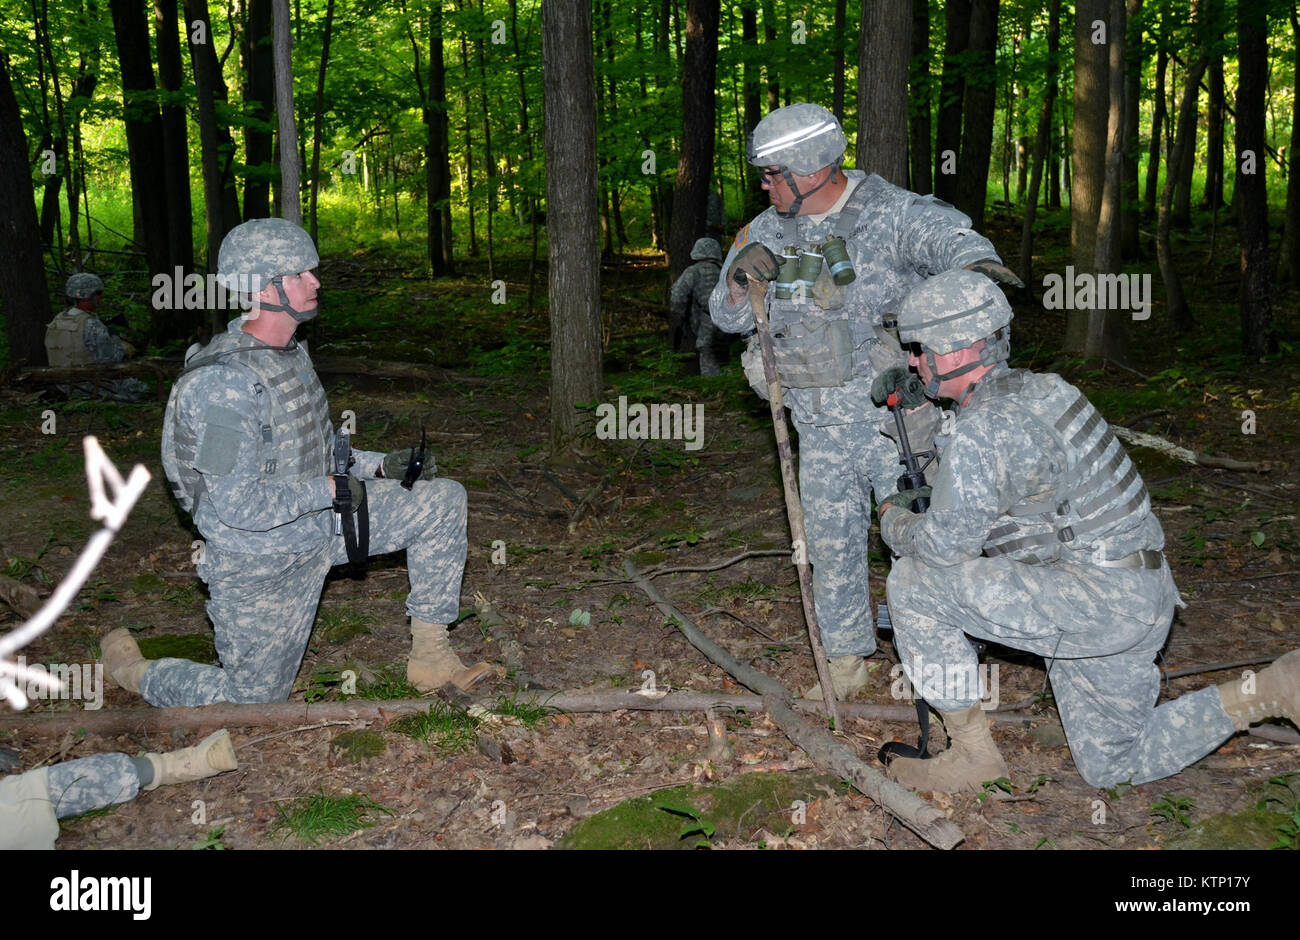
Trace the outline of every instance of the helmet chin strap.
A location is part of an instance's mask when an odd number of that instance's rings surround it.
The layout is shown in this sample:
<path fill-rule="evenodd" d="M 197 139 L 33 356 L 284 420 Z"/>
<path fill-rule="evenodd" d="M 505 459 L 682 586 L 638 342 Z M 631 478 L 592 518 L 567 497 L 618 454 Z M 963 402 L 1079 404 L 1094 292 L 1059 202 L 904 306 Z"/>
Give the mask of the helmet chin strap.
<path fill-rule="evenodd" d="M 793 176 L 787 167 L 781 167 L 781 174 L 791 191 L 796 197 L 789 210 L 782 212 L 778 210 L 778 215 L 784 218 L 793 218 L 797 217 L 805 199 L 813 194 L 835 179 L 838 172 L 838 164 L 833 164 L 831 172 L 824 181 L 805 193 L 801 193 L 795 183 Z"/>
<path fill-rule="evenodd" d="M 292 307 L 282 282 L 282 276 L 277 276 L 268 282 L 276 288 L 281 304 L 271 304 L 261 300 L 257 302 L 260 309 L 286 312 L 297 322 L 302 323 L 318 315 L 319 307 L 304 311 Z"/>

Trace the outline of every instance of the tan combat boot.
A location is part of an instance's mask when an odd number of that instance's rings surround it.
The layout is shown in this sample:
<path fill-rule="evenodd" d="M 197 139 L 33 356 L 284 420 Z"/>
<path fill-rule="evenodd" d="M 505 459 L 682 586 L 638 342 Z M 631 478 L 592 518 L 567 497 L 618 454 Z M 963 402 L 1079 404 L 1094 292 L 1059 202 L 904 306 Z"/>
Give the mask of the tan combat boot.
<path fill-rule="evenodd" d="M 412 649 L 408 662 L 407 679 L 420 690 L 425 692 L 436 691 L 450 681 L 463 691 L 467 691 L 496 670 L 491 664 L 481 663 L 466 668 L 451 648 L 446 625 L 428 623 L 413 617 L 411 621 Z"/>
<path fill-rule="evenodd" d="M 842 656 L 828 659 L 828 665 L 833 687 L 837 700 L 845 701 L 867 686 L 869 682 L 869 672 L 866 661 L 862 656 L 856 655 Z M 824 700 L 820 682 L 805 692 L 805 698 L 817 701 Z"/>
<path fill-rule="evenodd" d="M 118 628 L 105 635 L 100 642 L 104 669 L 119 686 L 129 691 L 139 694 L 142 676 L 152 661 L 146 659 L 141 655 L 137 642 L 126 628 Z"/>
<path fill-rule="evenodd" d="M 209 736 L 195 746 L 168 753 L 151 753 L 145 755 L 153 767 L 153 780 L 142 789 L 152 790 L 161 785 L 192 782 L 238 768 L 236 756 L 227 730 L 223 729 Z"/>
<path fill-rule="evenodd" d="M 963 789 L 979 791 L 981 783 L 1008 776 L 1008 769 L 992 738 L 987 718 L 977 703 L 965 711 L 940 713 L 950 740 L 949 749 L 930 759 L 896 758 L 889 764 L 888 775 L 902 785 L 914 790 L 956 792 Z"/>
<path fill-rule="evenodd" d="M 1253 692 L 1248 694 L 1243 691 L 1241 679 L 1219 685 L 1218 689 L 1225 709 L 1239 732 L 1247 730 L 1250 725 L 1270 717 L 1286 718 L 1300 727 L 1300 650 L 1292 650 L 1255 675 Z"/>

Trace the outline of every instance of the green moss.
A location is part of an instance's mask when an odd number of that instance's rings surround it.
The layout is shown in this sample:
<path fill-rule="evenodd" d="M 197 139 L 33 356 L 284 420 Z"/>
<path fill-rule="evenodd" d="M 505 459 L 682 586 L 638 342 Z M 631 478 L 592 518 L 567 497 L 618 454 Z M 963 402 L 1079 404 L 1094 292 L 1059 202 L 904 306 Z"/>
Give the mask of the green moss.
<path fill-rule="evenodd" d="M 744 838 L 761 827 L 778 834 L 792 830 L 792 806 L 797 799 L 808 803 L 827 796 L 826 787 L 842 790 L 845 785 L 834 776 L 807 771 L 791 774 L 757 773 L 740 775 L 712 787 L 685 785 L 629 799 L 579 823 L 556 844 L 559 849 L 692 849 L 699 841 L 698 835 L 682 838 L 683 825 L 690 829 L 690 819 L 665 807 L 691 808 L 699 820 L 712 825 L 715 839 Z M 737 833 L 743 816 L 743 830 Z"/>
<path fill-rule="evenodd" d="M 355 764 L 380 755 L 386 751 L 387 744 L 382 734 L 368 729 L 359 729 L 341 733 L 332 739 L 332 746 L 340 751 L 343 757 Z"/>
<path fill-rule="evenodd" d="M 212 634 L 168 634 L 159 636 L 140 638 L 138 642 L 141 653 L 146 659 L 175 658 L 187 659 L 198 663 L 215 664 L 219 661 L 216 652 Z"/>
<path fill-rule="evenodd" d="M 167 583 L 162 577 L 152 573 L 145 573 L 132 578 L 130 585 L 130 589 L 133 593 L 142 595 L 158 593 L 162 593 L 167 590 Z"/>
<path fill-rule="evenodd" d="M 1289 817 L 1275 812 L 1253 808 L 1242 812 L 1211 817 L 1196 824 L 1164 843 L 1166 849 L 1198 850 L 1211 849 L 1241 849 L 1266 850 L 1278 840 L 1278 827 L 1288 822 Z"/>

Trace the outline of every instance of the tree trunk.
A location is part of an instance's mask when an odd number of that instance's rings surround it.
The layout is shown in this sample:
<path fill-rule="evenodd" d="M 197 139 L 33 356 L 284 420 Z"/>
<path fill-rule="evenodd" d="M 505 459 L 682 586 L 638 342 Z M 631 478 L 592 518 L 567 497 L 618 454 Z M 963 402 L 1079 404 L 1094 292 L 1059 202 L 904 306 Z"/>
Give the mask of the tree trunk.
<path fill-rule="evenodd" d="M 309 200 L 309 231 L 314 242 L 318 240 L 318 221 L 317 214 L 319 187 L 319 179 L 325 79 L 329 55 L 335 0 L 328 0 L 323 36 L 322 50 L 314 102 L 313 137 L 311 165 L 311 184 Z M 425 194 L 428 200 L 432 200 L 432 194 Z"/>
<path fill-rule="evenodd" d="M 1167 309 L 1174 329 L 1180 333 L 1188 332 L 1194 324 L 1181 284 L 1170 245 L 1170 235 L 1172 208 L 1177 180 L 1172 168 L 1179 166 L 1185 151 L 1191 143 L 1196 116 L 1196 104 L 1199 82 L 1208 64 L 1205 43 L 1201 41 L 1197 50 L 1197 60 L 1186 73 L 1178 113 L 1173 148 L 1168 164 L 1158 217 L 1157 236 L 1157 254 L 1160 271 L 1165 287 Z"/>
<path fill-rule="evenodd" d="M 683 109 L 683 130 L 670 229 L 669 246 L 671 277 L 676 278 L 690 265 L 690 254 L 694 241 L 705 234 L 707 201 L 713 162 L 715 106 L 714 85 L 715 81 L 720 5 L 719 0 L 687 0 L 687 35 L 682 78 Z"/>
<path fill-rule="evenodd" d="M 1290 143 L 1287 153 L 1289 160 L 1286 196 L 1284 234 L 1279 253 L 1278 282 L 1282 284 L 1300 285 L 1300 161 L 1296 156 L 1300 151 L 1300 94 L 1292 94 L 1293 103 Z M 1297 15 L 1296 5 L 1292 3 L 1289 13 L 1293 34 L 1300 36 L 1300 19 Z M 1300 76 L 1300 42 L 1296 42 L 1294 52 L 1293 75 Z"/>
<path fill-rule="evenodd" d="M 8 341 L 9 361 L 14 364 L 43 365 L 47 363 L 44 345 L 45 326 L 51 315 L 50 300 L 42 255 L 40 233 L 35 207 L 28 147 L 21 114 L 9 79 L 7 56 L 0 55 L 0 242 L 7 247 L 0 255 L 0 304 L 3 308 Z"/>
<path fill-rule="evenodd" d="M 911 173 L 910 187 L 913 191 L 925 194 L 933 191 L 933 182 L 931 158 L 931 99 L 929 58 L 930 54 L 930 25 L 928 0 L 913 0 L 910 90 L 910 151 Z"/>
<path fill-rule="evenodd" d="M 1166 94 L 1165 85 L 1169 57 L 1163 46 L 1163 37 L 1157 40 L 1159 44 L 1156 68 L 1156 86 L 1153 98 L 1153 114 L 1146 172 L 1144 218 L 1150 219 L 1155 217 L 1156 212 L 1159 175 L 1162 154 L 1161 139 L 1162 129 L 1167 119 Z"/>
<path fill-rule="evenodd" d="M 1272 314 L 1267 218 L 1268 207 L 1265 174 L 1265 97 L 1268 78 L 1267 26 L 1267 0 L 1238 0 L 1239 76 L 1236 114 L 1237 188 L 1242 192 L 1238 225 L 1241 247 L 1239 299 L 1243 354 L 1249 362 L 1258 362 L 1262 356 L 1277 351 L 1277 339 L 1271 334 Z"/>
<path fill-rule="evenodd" d="M 1074 33 L 1073 147 L 1066 150 L 1071 156 L 1070 208 L 1072 257 L 1076 269 L 1082 271 L 1093 270 L 1096 236 L 1104 178 L 1107 119 L 1109 110 L 1108 76 L 1108 43 L 1116 38 L 1117 27 L 1108 21 L 1108 0 L 1077 0 Z M 1067 328 L 1066 348 L 1076 354 L 1081 354 L 1086 344 L 1086 311 L 1071 311 Z M 1105 43 L 1093 42 L 1095 21 L 1105 23 Z"/>
<path fill-rule="evenodd" d="M 1216 209 L 1222 207 L 1224 191 L 1223 179 L 1224 167 L 1224 116 L 1225 94 L 1223 56 L 1216 53 L 1209 66 L 1209 94 L 1207 116 L 1207 143 L 1206 176 L 1202 204 L 1205 208 Z"/>
<path fill-rule="evenodd" d="M 1039 119 L 1036 136 L 1032 171 L 1025 204 L 1021 238 L 1018 273 L 1032 294 L 1034 279 L 1032 257 L 1034 235 L 1033 226 L 1045 164 L 1049 157 L 1050 142 L 1053 129 L 1053 115 L 1058 85 L 1059 62 L 1060 0 L 1049 0 L 1049 25 L 1047 37 L 1048 53 L 1046 80 L 1046 93 Z"/>
<path fill-rule="evenodd" d="M 1103 186 L 1099 207 L 1092 270 L 1100 275 L 1118 273 L 1120 258 L 1120 227 L 1125 119 L 1126 15 L 1125 0 L 1109 0 L 1108 21 L 1108 110 L 1103 168 Z M 1099 299 L 1087 313 L 1087 332 L 1083 355 L 1124 362 L 1128 355 L 1128 323 L 1132 313 L 1127 309 L 1109 310 Z"/>
<path fill-rule="evenodd" d="M 911 48 L 912 10 L 903 2 L 864 5 L 860 22 L 858 55 L 856 168 L 868 173 L 875 173 L 891 183 L 906 188 L 908 179 L 908 77 Z"/>
<path fill-rule="evenodd" d="M 178 267 L 189 273 L 194 267 L 193 240 L 193 217 L 191 200 L 186 106 L 183 94 L 184 75 L 178 33 L 177 0 L 154 0 L 154 19 L 157 47 L 158 77 L 162 92 L 161 127 L 164 167 L 163 188 L 165 193 L 168 228 L 169 269 Z"/>
<path fill-rule="evenodd" d="M 465 193 L 468 218 L 469 252 L 470 257 L 477 257 L 479 252 L 476 225 L 474 197 L 473 195 L 474 181 L 473 145 L 471 128 L 470 79 L 470 70 L 467 39 L 462 31 L 459 41 L 463 79 L 461 99 L 464 116 L 463 120 Z M 457 5 L 461 10 L 459 1 Z"/>
<path fill-rule="evenodd" d="M 487 96 L 486 38 L 480 35 L 477 41 L 478 64 L 481 85 L 480 92 L 480 113 L 483 138 L 485 179 L 488 192 L 486 221 L 487 229 L 488 281 L 495 280 L 495 272 L 493 219 L 496 209 L 496 167 L 493 155 Z M 481 17 L 483 13 L 483 0 L 479 1 L 479 10 Z"/>
<path fill-rule="evenodd" d="M 934 192 L 939 198 L 949 202 L 956 202 L 958 188 L 957 168 L 961 157 L 962 127 L 962 115 L 965 92 L 966 67 L 964 54 L 969 44 L 973 0 L 953 0 L 945 5 L 945 45 L 936 128 Z"/>
<path fill-rule="evenodd" d="M 233 171 L 234 145 L 227 126 L 219 122 L 216 106 L 217 100 L 225 105 L 227 94 L 214 47 L 214 39 L 206 0 L 185 0 L 184 9 L 191 61 L 195 79 L 204 193 L 204 208 L 207 233 L 206 267 L 211 274 L 216 272 L 220 245 L 228 231 L 239 223 L 240 215 Z M 214 331 L 221 329 L 221 311 L 213 310 L 210 314 Z"/>
<path fill-rule="evenodd" d="M 243 94 L 245 112 L 258 121 L 269 123 L 272 118 L 272 104 L 274 100 L 274 74 L 272 48 L 271 0 L 248 0 L 246 25 L 242 35 L 241 48 L 244 81 Z M 274 169 L 271 133 L 249 125 L 243 129 L 245 160 L 248 171 L 244 185 L 244 220 L 267 217 L 269 213 L 270 179 Z"/>
<path fill-rule="evenodd" d="M 1143 0 L 1128 0 L 1126 40 L 1128 50 L 1124 79 L 1124 130 L 1121 207 L 1120 257 L 1126 260 L 1138 259 L 1141 255 L 1139 235 L 1140 194 L 1139 190 L 1140 106 L 1142 75 L 1145 59 L 1142 37 L 1144 29 Z"/>
<path fill-rule="evenodd" d="M 844 120 L 845 65 L 846 25 L 846 0 L 835 0 L 832 43 L 834 51 L 833 55 L 832 92 L 832 112 L 842 125 Z M 863 10 L 862 21 L 866 20 L 867 12 Z M 903 38 L 896 35 L 895 40 L 901 43 Z M 859 51 L 859 60 L 861 63 L 861 51 Z M 861 78 L 859 78 L 859 87 L 861 87 Z"/>
<path fill-rule="evenodd" d="M 169 217 L 166 204 L 166 190 L 158 184 L 165 176 L 161 120 L 156 103 L 148 30 L 143 4 L 135 0 L 110 0 L 121 70 L 124 106 L 124 120 L 128 145 L 132 190 L 141 213 L 143 243 L 150 275 L 173 274 L 169 268 L 170 250 Z M 153 310 L 150 328 L 151 338 L 157 339 L 170 334 L 176 321 L 169 310 Z M 188 237 L 188 233 L 179 233 L 179 237 Z"/>
<path fill-rule="evenodd" d="M 279 191 L 282 218 L 301 226 L 302 221 L 301 202 L 301 168 L 299 164 L 298 137 L 293 92 L 292 41 L 289 0 L 273 0 L 273 34 L 275 95 L 278 131 L 280 174 Z"/>
<path fill-rule="evenodd" d="M 445 67 L 443 55 L 443 14 L 440 0 L 434 0 L 429 6 L 429 55 L 427 79 L 428 96 L 423 103 L 423 114 L 426 127 L 426 167 L 428 254 L 433 275 L 441 276 L 453 274 L 453 251 L 451 213 L 449 131 L 447 113 Z M 416 72 L 420 71 L 417 57 Z"/>
<path fill-rule="evenodd" d="M 1190 225 L 1191 192 L 1196 160 L 1196 149 L 1198 132 L 1200 87 L 1199 83 L 1192 89 L 1191 113 L 1192 119 L 1188 129 L 1187 145 L 1181 152 L 1182 156 L 1180 161 L 1176 163 L 1171 161 L 1168 165 L 1167 172 L 1173 172 L 1176 167 L 1174 196 L 1172 211 L 1172 223 L 1181 229 Z"/>
<path fill-rule="evenodd" d="M 581 0 L 542 0 L 542 21 L 548 233 L 551 352 L 550 422 L 552 451 L 566 449 L 591 422 L 591 412 L 578 412 L 576 403 L 597 400 L 603 392 L 600 299 L 600 273 L 595 96 L 590 4 Z"/>
<path fill-rule="evenodd" d="M 777 40 L 776 17 L 774 0 L 763 0 L 763 15 L 764 37 L 765 44 L 774 44 Z M 768 112 L 776 110 L 780 107 L 780 85 L 775 66 L 771 64 L 770 59 L 767 67 L 768 85 L 767 83 Z"/>
<path fill-rule="evenodd" d="M 759 78 L 760 68 L 746 57 L 743 66 L 743 82 L 744 116 L 743 139 L 747 140 L 761 118 Z M 765 197 L 759 177 L 747 167 L 742 184 L 745 200 L 741 215 L 746 221 L 762 210 Z M 755 0 L 749 0 L 741 6 L 742 34 L 742 46 L 751 50 L 757 48 L 757 21 Z M 741 153 L 742 161 L 745 155 Z"/>
<path fill-rule="evenodd" d="M 997 95 L 996 47 L 999 0 L 974 0 L 971 9 L 967 73 L 964 92 L 962 146 L 957 168 L 957 187 L 954 205 L 971 218 L 973 229 L 983 230 Z"/>

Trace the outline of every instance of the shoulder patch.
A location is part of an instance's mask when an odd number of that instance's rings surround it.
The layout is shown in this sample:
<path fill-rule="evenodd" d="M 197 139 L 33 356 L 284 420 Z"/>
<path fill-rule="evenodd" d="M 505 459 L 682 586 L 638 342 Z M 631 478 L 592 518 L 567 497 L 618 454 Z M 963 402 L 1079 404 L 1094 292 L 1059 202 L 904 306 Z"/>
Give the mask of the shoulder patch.
<path fill-rule="evenodd" d="M 738 249 L 744 245 L 748 240 L 748 236 L 749 224 L 747 224 L 739 230 L 733 243 L 733 249 Z"/>

